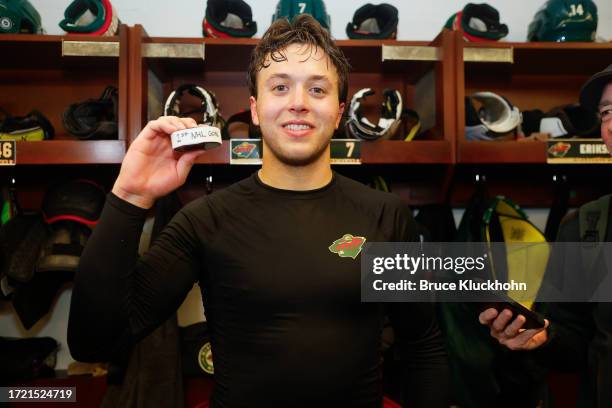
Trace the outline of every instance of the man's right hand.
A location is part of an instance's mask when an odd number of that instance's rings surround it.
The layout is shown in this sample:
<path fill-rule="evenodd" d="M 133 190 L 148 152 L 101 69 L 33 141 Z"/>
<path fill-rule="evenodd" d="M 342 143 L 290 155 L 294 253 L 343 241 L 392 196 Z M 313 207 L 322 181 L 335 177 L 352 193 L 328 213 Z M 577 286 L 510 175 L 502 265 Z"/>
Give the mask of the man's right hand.
<path fill-rule="evenodd" d="M 520 315 L 513 319 L 513 314 L 510 310 L 505 309 L 499 314 L 495 308 L 490 308 L 480 313 L 479 318 L 480 323 L 489 327 L 491 336 L 498 340 L 499 343 L 512 350 L 531 350 L 539 347 L 546 343 L 548 339 L 547 330 L 546 330 L 549 325 L 549 321 L 545 319 L 545 324 L 544 328 L 538 329 L 521 329 L 526 320 L 524 316 Z"/>
<path fill-rule="evenodd" d="M 170 134 L 175 131 L 198 126 L 196 121 L 191 118 L 180 118 L 173 116 L 163 116 L 156 120 L 150 121 L 143 129 L 130 146 L 122 163 L 120 173 L 113 187 L 112 192 L 119 197 L 141 208 L 151 208 L 157 198 L 161 197 L 175 190 L 184 183 L 195 160 L 202 154 L 204 150 L 198 150 L 181 153 L 174 152 L 171 145 Z"/>

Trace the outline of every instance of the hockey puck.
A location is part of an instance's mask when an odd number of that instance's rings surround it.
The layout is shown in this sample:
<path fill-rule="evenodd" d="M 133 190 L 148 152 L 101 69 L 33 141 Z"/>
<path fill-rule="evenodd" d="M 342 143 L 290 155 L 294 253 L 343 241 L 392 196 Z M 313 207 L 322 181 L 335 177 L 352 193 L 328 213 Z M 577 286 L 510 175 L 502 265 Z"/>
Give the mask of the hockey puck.
<path fill-rule="evenodd" d="M 205 125 L 199 125 L 198 127 L 190 128 L 173 132 L 171 135 L 172 150 L 180 152 L 198 149 L 211 149 L 219 146 L 222 144 L 221 131 L 216 127 Z"/>

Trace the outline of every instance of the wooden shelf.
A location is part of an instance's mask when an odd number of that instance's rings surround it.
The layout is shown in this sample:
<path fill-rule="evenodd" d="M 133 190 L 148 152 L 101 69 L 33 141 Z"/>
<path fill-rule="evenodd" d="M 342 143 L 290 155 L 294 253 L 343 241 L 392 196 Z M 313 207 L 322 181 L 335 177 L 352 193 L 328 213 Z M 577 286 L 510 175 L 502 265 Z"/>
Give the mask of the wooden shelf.
<path fill-rule="evenodd" d="M 230 142 L 224 139 L 221 146 L 207 151 L 198 158 L 196 162 L 198 164 L 229 164 L 230 160 L 229 151 L 230 147 Z"/>
<path fill-rule="evenodd" d="M 514 74 L 549 75 L 574 75 L 589 76 L 605 68 L 612 57 L 612 43 L 596 43 L 574 42 L 563 43 L 547 42 L 500 42 L 498 43 L 462 43 L 463 53 L 478 54 L 483 58 L 478 61 L 466 61 L 466 64 L 474 65 L 478 65 L 482 62 L 505 62 L 499 66 L 494 68 L 489 64 L 483 64 L 487 70 L 507 70 Z M 494 59 L 502 49 L 512 54 L 512 61 L 501 61 Z M 487 50 L 493 51 L 491 60 L 487 61 L 486 54 Z"/>
<path fill-rule="evenodd" d="M 509 47 L 519 49 L 544 50 L 599 50 L 612 48 L 612 42 L 506 42 L 503 41 L 499 42 L 484 42 L 480 43 L 474 42 L 464 42 L 464 48 L 505 48 Z"/>
<path fill-rule="evenodd" d="M 351 64 L 351 73 L 365 73 L 372 72 L 390 74 L 400 74 L 404 76 L 411 82 L 415 82 L 425 73 L 434 67 L 434 63 L 440 59 L 441 52 L 438 47 L 432 46 L 429 42 L 415 41 L 371 40 L 339 40 L 337 43 Z M 413 52 L 416 50 L 421 50 L 426 52 Z"/>
<path fill-rule="evenodd" d="M 229 72 L 244 71 L 248 65 L 251 51 L 258 43 L 259 39 L 233 39 L 146 37 L 142 39 L 143 57 L 148 50 L 162 45 L 175 47 L 178 53 L 167 57 L 150 57 L 151 65 L 162 78 L 190 72 L 209 71 L 225 71 Z M 441 52 L 438 47 L 432 46 L 429 42 L 417 41 L 370 40 L 340 40 L 336 42 L 343 51 L 351 64 L 353 73 L 377 72 L 409 74 L 413 81 L 433 67 L 433 63 L 440 59 Z M 204 58 L 194 58 L 189 46 L 204 46 Z M 189 53 L 184 56 L 180 55 L 181 46 Z M 388 50 L 386 58 L 383 54 L 383 47 Z"/>
<path fill-rule="evenodd" d="M 108 36 L 108 37 L 73 34 L 57 35 L 33 34 L 4 34 L 0 36 L 0 43 L 14 42 L 27 43 L 37 43 L 60 42 L 64 40 L 68 40 L 89 41 L 96 42 L 119 41 L 119 36 Z"/>
<path fill-rule="evenodd" d="M 260 40 L 256 38 L 217 38 L 195 37 L 145 37 L 142 39 L 143 44 L 149 43 L 170 44 L 197 44 L 218 45 L 231 47 L 234 46 L 249 46 L 254 47 Z"/>
<path fill-rule="evenodd" d="M 504 163 L 509 164 L 513 163 L 522 164 L 542 164 L 546 163 L 546 143 L 539 141 L 526 141 L 522 142 L 512 141 L 466 141 L 458 143 L 458 158 L 457 163 L 488 164 L 500 164 Z"/>
<path fill-rule="evenodd" d="M 93 141 L 71 140 L 46 140 L 48 141 L 30 142 L 17 142 L 16 159 L 18 165 L 47 165 L 51 164 L 55 165 L 68 164 L 118 164 L 122 162 L 126 149 L 124 140 L 101 140 Z"/>
<path fill-rule="evenodd" d="M 453 163 L 451 142 L 443 140 L 437 141 L 417 141 L 408 142 L 400 141 L 388 141 L 366 142 L 362 142 L 362 164 L 449 164 Z"/>
<path fill-rule="evenodd" d="M 336 41 L 352 65 L 349 80 L 348 97 L 358 90 L 367 87 L 375 88 L 376 94 L 368 99 L 368 104 L 364 105 L 365 114 L 379 115 L 383 89 L 398 89 L 405 99 L 407 106 L 418 110 L 417 102 L 426 104 L 423 114 L 432 137 L 423 142 L 403 143 L 363 144 L 362 160 L 367 164 L 449 164 L 454 162 L 455 144 L 452 138 L 443 136 L 454 132 L 455 117 L 454 110 L 453 70 L 454 40 L 452 33 L 444 31 L 433 42 L 419 41 L 372 40 L 342 40 Z M 150 96 L 152 88 L 156 96 L 155 115 L 159 113 L 165 97 L 180 84 L 195 83 L 215 92 L 223 116 L 227 118 L 234 113 L 248 108 L 249 91 L 246 86 L 246 72 L 252 51 L 260 39 L 231 39 L 148 37 L 143 27 L 137 24 L 129 33 L 130 52 L 130 81 L 131 89 L 130 106 L 144 106 L 139 110 L 131 110 L 130 136 L 137 134 L 151 114 Z M 203 155 L 197 162 L 203 164 L 229 164 L 228 147 L 224 146 Z M 426 74 L 433 74 L 422 81 Z"/>
<path fill-rule="evenodd" d="M 17 142 L 17 165 L 105 164 L 121 163 L 126 149 L 127 106 L 128 84 L 128 57 L 127 26 L 121 25 L 117 36 L 108 37 L 79 35 L 0 35 L 0 54 L 9 56 L 0 66 L 0 106 L 14 116 L 22 116 L 33 110 L 38 110 L 49 120 L 55 130 L 54 140 L 35 142 Z M 62 116 L 66 108 L 71 104 L 99 97 L 103 90 L 110 85 L 117 87 L 119 92 L 118 111 L 118 140 L 82 141 L 66 134 L 62 121 Z"/>
<path fill-rule="evenodd" d="M 396 141 L 388 141 L 362 142 L 361 148 L 362 164 L 451 164 L 453 160 L 450 141 L 439 140 L 441 141 L 414 141 L 410 142 Z M 229 155 L 229 141 L 224 140 L 222 146 L 208 151 L 198 158 L 196 163 L 201 164 L 229 164 L 230 160 Z"/>
<path fill-rule="evenodd" d="M 172 45 L 176 47 L 178 52 L 170 57 L 146 57 L 147 63 L 162 80 L 182 74 L 197 74 L 207 71 L 236 72 L 244 71 L 248 65 L 251 52 L 257 43 L 258 39 L 221 39 L 199 38 L 145 37 L 142 40 L 142 54 L 144 59 L 148 49 L 152 49 L 156 46 L 165 46 Z M 195 46 L 203 46 L 204 58 L 193 58 L 191 52 L 181 55 L 181 45 L 184 51 L 190 50 Z"/>
<path fill-rule="evenodd" d="M 468 141 L 464 139 L 465 115 L 464 98 L 475 92 L 489 91 L 503 96 L 522 111 L 538 109 L 546 113 L 556 107 L 568 104 L 577 103 L 581 87 L 590 76 L 606 67 L 612 57 L 612 43 L 575 43 L 528 42 L 467 43 L 458 35 L 456 39 L 456 62 L 457 160 L 458 164 L 502 164 L 537 165 L 546 163 L 546 143 L 534 141 L 510 141 L 490 142 Z"/>
<path fill-rule="evenodd" d="M 38 35 L 30 34 L 18 35 L 11 34 L 0 36 L 0 54 L 12 56 L 3 60 L 0 70 L 23 69 L 30 69 L 43 70 L 74 67 L 81 69 L 116 69 L 118 65 L 118 57 L 111 58 L 100 56 L 89 56 L 85 58 L 63 57 L 62 52 L 62 42 L 67 41 L 74 41 L 94 43 L 119 43 L 119 36 L 107 37 L 76 35 Z"/>

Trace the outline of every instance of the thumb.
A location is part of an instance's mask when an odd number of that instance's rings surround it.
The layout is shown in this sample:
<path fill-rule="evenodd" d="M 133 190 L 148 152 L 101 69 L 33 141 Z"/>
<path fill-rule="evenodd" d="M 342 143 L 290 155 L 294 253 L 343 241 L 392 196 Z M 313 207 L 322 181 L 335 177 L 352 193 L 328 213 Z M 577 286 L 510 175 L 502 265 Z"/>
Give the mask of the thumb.
<path fill-rule="evenodd" d="M 190 151 L 185 153 L 181 155 L 177 162 L 177 173 L 179 177 L 183 182 L 187 177 L 191 169 L 197 158 L 203 154 L 206 150 L 196 150 Z"/>

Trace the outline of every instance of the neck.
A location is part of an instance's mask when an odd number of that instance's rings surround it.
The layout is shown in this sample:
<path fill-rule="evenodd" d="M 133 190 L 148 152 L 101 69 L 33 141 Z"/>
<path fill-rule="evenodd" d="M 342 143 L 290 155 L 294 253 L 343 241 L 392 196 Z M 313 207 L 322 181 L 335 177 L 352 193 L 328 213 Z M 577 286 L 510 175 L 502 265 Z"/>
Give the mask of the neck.
<path fill-rule="evenodd" d="M 325 186 L 332 180 L 332 173 L 329 156 L 329 151 L 326 151 L 319 159 L 312 163 L 304 166 L 294 166 L 283 163 L 275 159 L 271 159 L 271 155 L 264 155 L 262 166 L 258 173 L 260 180 L 265 184 L 272 187 L 285 190 L 301 191 L 314 190 Z"/>

